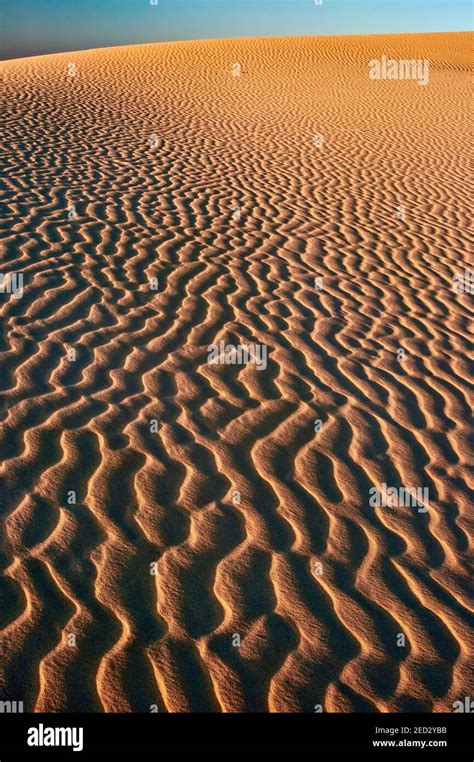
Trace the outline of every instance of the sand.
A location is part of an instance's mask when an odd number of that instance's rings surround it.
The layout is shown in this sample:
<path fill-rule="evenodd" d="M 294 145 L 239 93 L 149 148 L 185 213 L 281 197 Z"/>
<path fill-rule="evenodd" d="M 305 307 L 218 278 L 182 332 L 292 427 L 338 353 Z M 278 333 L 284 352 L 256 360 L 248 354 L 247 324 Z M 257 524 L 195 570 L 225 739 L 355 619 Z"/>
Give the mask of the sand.
<path fill-rule="evenodd" d="M 468 538 L 472 532 L 472 395 L 468 333 L 473 296 L 453 289 L 453 278 L 470 266 L 468 228 L 469 34 L 221 40 L 120 47 L 2 62 L 0 70 L 9 105 L 2 131 L 8 177 L 3 202 L 1 273 L 23 272 L 24 295 L 0 294 L 0 513 L 1 517 L 0 700 L 22 700 L 27 711 L 190 711 L 259 712 L 452 711 L 453 702 L 474 695 Z M 383 56 L 430 60 L 430 82 L 369 80 L 369 60 Z M 208 364 L 208 347 L 219 343 L 267 346 L 267 366 Z M 429 488 L 429 511 L 406 505 L 371 506 L 368 494 L 382 486 Z"/>

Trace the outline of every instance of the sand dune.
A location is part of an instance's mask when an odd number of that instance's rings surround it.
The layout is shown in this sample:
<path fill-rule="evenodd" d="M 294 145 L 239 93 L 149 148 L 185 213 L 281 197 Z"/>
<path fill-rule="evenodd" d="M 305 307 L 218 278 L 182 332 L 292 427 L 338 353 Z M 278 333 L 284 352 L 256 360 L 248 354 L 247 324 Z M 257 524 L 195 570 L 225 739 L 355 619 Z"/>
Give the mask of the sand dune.
<path fill-rule="evenodd" d="M 129 46 L 2 62 L 0 68 L 9 107 L 4 124 L 3 151 L 9 174 L 3 199 L 1 273 L 23 272 L 24 295 L 0 294 L 0 505 L 1 509 L 0 700 L 23 700 L 28 711 L 198 711 L 356 711 L 451 711 L 453 702 L 473 694 L 469 537 L 472 532 L 472 384 L 468 359 L 472 295 L 453 289 L 453 277 L 469 267 L 468 194 L 469 34 L 228 40 Z M 369 80 L 368 63 L 381 56 L 430 60 L 430 84 Z M 220 343 L 267 346 L 267 367 L 208 364 L 208 346 Z M 368 491 L 383 485 L 428 487 L 429 511 L 400 506 L 372 507 Z"/>

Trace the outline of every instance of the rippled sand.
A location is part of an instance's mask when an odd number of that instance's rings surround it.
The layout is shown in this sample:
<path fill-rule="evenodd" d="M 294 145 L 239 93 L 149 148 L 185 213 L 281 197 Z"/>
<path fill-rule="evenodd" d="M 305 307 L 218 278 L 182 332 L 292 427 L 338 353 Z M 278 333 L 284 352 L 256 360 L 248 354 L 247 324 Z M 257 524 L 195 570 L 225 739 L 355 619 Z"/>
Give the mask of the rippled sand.
<path fill-rule="evenodd" d="M 468 334 L 473 295 L 455 292 L 452 278 L 469 266 L 467 155 L 469 83 L 469 34 L 223 40 L 131 46 L 2 62 L 0 68 L 11 106 L 5 120 L 3 147 L 9 171 L 3 210 L 1 273 L 24 273 L 24 297 L 0 294 L 0 519 L 0 700 L 24 700 L 26 710 L 127 711 L 277 711 L 364 711 L 447 710 L 474 690 L 470 665 L 469 510 L 472 518 L 472 394 Z M 430 84 L 369 80 L 368 62 L 381 56 L 430 59 Z M 208 347 L 223 340 L 228 344 L 259 344 L 268 347 L 267 367 L 207 364 Z M 383 485 L 429 487 L 429 509 L 370 506 L 369 490 Z"/>

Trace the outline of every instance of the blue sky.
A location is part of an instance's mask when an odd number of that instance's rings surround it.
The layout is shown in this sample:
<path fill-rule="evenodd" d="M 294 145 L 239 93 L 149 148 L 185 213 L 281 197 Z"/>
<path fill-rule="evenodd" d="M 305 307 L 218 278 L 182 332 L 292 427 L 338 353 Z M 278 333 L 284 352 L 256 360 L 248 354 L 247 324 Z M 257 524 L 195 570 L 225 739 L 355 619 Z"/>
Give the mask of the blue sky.
<path fill-rule="evenodd" d="M 314 0 L 158 0 L 158 6 L 150 6 L 150 0 L 0 0 L 0 58 L 7 58 L 53 52 L 145 42 L 196 38 L 314 34 L 357 34 L 425 31 L 458 31 L 472 28 L 471 0 L 323 0 L 323 6 L 315 6 Z"/>

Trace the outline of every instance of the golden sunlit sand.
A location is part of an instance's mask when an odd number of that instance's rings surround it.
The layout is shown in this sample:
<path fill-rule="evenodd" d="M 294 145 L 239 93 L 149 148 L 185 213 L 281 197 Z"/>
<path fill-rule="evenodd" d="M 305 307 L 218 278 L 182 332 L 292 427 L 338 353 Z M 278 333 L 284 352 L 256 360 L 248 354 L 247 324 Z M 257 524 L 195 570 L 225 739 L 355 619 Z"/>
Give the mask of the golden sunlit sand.
<path fill-rule="evenodd" d="M 26 711 L 285 711 L 452 711 L 452 703 L 474 693 L 470 663 L 469 508 L 472 516 L 472 390 L 468 361 L 472 295 L 455 291 L 452 279 L 468 268 L 469 33 L 247 39 L 137 45 L 1 62 L 0 72 L 11 107 L 5 118 L 3 146 L 9 174 L 3 208 L 1 273 L 24 273 L 23 297 L 0 294 L 0 460 L 1 547 L 0 700 L 24 700 Z M 430 60 L 429 82 L 370 80 L 369 61 L 383 57 Z M 223 341 L 228 345 L 266 345 L 267 366 L 208 364 L 208 347 Z M 429 508 L 370 505 L 369 490 L 384 485 L 429 488 Z"/>

